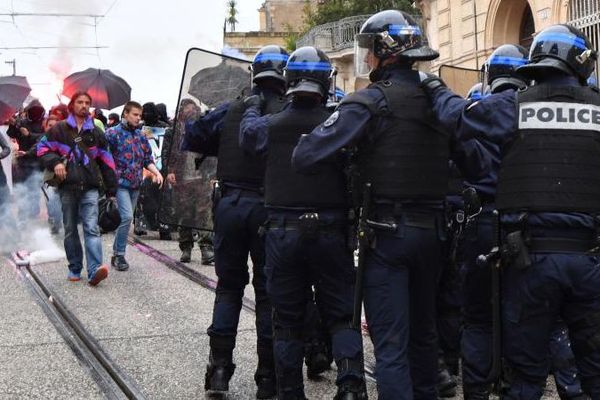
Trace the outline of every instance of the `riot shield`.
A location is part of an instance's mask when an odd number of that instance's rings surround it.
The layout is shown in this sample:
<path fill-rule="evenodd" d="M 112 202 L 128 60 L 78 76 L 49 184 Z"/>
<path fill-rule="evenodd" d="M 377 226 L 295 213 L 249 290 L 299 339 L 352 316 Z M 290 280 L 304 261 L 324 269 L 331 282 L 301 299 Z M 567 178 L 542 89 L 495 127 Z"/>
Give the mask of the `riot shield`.
<path fill-rule="evenodd" d="M 473 85 L 480 81 L 480 71 L 476 69 L 471 69 L 446 65 L 442 65 L 439 70 L 439 76 L 453 92 L 465 98 L 466 96 Z"/>
<path fill-rule="evenodd" d="M 164 184 L 159 213 L 160 222 L 167 224 L 202 230 L 212 230 L 212 191 L 216 176 L 217 157 L 181 150 L 181 145 L 185 132 L 186 123 L 193 122 L 210 109 L 224 102 L 233 100 L 251 87 L 251 77 L 249 69 L 250 62 L 200 49 L 192 48 L 187 52 L 184 68 L 172 138 L 168 153 L 168 172 L 176 175 L 176 185 Z"/>

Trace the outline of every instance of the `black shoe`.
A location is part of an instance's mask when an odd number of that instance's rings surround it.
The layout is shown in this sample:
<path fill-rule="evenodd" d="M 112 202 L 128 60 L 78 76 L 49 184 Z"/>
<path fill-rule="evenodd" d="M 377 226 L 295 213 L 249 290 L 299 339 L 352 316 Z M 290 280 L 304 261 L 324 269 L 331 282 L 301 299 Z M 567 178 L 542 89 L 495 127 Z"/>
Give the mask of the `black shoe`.
<path fill-rule="evenodd" d="M 122 255 L 115 255 L 117 256 L 112 256 L 111 261 L 111 265 L 118 271 L 125 271 L 129 269 L 129 265 L 125 259 L 126 258 Z"/>
<path fill-rule="evenodd" d="M 186 250 L 182 250 L 182 254 L 180 258 L 180 261 L 184 263 L 189 263 L 191 260 L 191 249 L 184 249 Z"/>
<path fill-rule="evenodd" d="M 147 235 L 147 231 L 139 228 L 135 228 L 134 230 L 134 234 L 138 236 L 142 236 Z"/>
<path fill-rule="evenodd" d="M 438 371 L 437 388 L 439 397 L 445 398 L 454 397 L 456 394 L 457 383 L 455 378 L 450 374 L 446 368 L 444 368 Z"/>
<path fill-rule="evenodd" d="M 276 396 L 277 392 L 276 387 L 276 382 L 274 377 L 269 377 L 264 376 L 255 378 L 257 386 L 256 399 L 270 399 Z"/>
<path fill-rule="evenodd" d="M 342 382 L 339 387 L 338 385 L 338 390 L 333 400 L 367 400 L 368 398 L 366 390 L 366 385 L 364 381 L 360 381 L 356 379 L 353 379 Z"/>
<path fill-rule="evenodd" d="M 223 395 L 227 393 L 229 389 L 229 381 L 231 378 L 235 369 L 235 364 L 231 364 L 227 366 L 214 366 L 209 364 L 207 367 L 207 371 L 205 375 L 205 390 L 209 395 L 218 394 Z"/>
<path fill-rule="evenodd" d="M 160 240 L 165 240 L 169 241 L 172 240 L 172 237 L 170 232 L 168 231 L 159 231 L 159 234 Z"/>
<path fill-rule="evenodd" d="M 52 235 L 56 235 L 60 232 L 60 228 L 58 226 L 54 225 L 52 225 L 50 229 L 51 236 Z"/>
<path fill-rule="evenodd" d="M 213 247 L 212 245 L 200 245 L 201 255 L 201 263 L 205 265 L 210 265 L 214 263 L 214 259 L 215 259 Z"/>

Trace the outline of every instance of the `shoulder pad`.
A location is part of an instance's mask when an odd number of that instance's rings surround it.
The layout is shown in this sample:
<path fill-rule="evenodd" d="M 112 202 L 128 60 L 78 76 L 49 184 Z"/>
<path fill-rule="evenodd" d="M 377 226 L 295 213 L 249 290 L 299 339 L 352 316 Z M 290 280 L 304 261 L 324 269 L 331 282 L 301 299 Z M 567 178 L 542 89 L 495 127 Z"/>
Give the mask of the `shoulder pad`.
<path fill-rule="evenodd" d="M 339 104 L 339 106 L 346 104 L 358 104 L 362 105 L 368 109 L 372 114 L 378 114 L 378 108 L 376 102 L 371 98 L 358 91 L 347 96 L 343 98 Z"/>

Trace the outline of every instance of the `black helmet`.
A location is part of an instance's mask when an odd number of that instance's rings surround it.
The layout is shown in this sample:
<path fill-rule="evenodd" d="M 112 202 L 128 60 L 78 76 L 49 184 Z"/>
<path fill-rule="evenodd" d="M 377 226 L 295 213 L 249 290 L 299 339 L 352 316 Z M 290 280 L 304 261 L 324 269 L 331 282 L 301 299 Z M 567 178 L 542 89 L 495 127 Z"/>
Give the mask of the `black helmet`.
<path fill-rule="evenodd" d="M 327 98 L 331 85 L 331 78 L 334 73 L 334 69 L 329 59 L 325 53 L 320 50 L 310 46 L 306 46 L 298 49 L 291 54 L 284 70 L 284 75 L 288 85 L 288 89 L 287 94 L 298 93 L 296 92 L 315 93 L 320 95 L 324 98 Z"/>
<path fill-rule="evenodd" d="M 482 80 L 485 84 L 490 86 L 490 92 L 495 93 L 510 88 L 516 89 L 521 88 L 526 86 L 526 84 L 521 76 L 515 71 L 520 67 L 528 63 L 528 54 L 526 49 L 518 45 L 506 44 L 499 47 L 493 52 L 485 63 L 483 67 L 484 76 Z"/>
<path fill-rule="evenodd" d="M 250 68 L 252 72 L 252 79 L 254 83 L 263 78 L 273 78 L 285 81 L 283 77 L 283 69 L 288 59 L 288 53 L 282 47 L 275 45 L 269 45 L 261 48 L 256 54 Z"/>
<path fill-rule="evenodd" d="M 392 57 L 399 57 L 408 61 L 428 61 L 438 58 L 440 54 L 425 44 L 421 29 L 413 17 L 403 11 L 387 10 L 371 16 L 362 26 L 359 33 L 355 37 L 355 64 L 358 76 L 363 76 L 369 73 L 369 68 L 365 68 L 365 57 L 369 51 L 382 60 Z"/>
<path fill-rule="evenodd" d="M 529 58 L 530 63 L 519 68 L 518 72 L 531 79 L 539 78 L 549 69 L 558 70 L 578 78 L 584 84 L 594 69 L 598 56 L 587 36 L 577 28 L 564 24 L 559 24 L 548 27 L 535 36 L 530 49 Z"/>
<path fill-rule="evenodd" d="M 103 233 L 110 232 L 116 230 L 120 224 L 121 220 L 118 208 L 114 200 L 108 200 L 103 196 L 99 201 L 98 225 Z"/>

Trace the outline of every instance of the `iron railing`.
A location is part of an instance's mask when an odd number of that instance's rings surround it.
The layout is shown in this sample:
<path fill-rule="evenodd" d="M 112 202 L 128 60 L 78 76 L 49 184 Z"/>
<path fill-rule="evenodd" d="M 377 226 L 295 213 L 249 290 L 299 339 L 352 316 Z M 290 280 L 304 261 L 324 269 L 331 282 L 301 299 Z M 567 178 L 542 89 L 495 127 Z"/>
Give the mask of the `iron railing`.
<path fill-rule="evenodd" d="M 593 49 L 600 50 L 600 2 L 597 0 L 571 0 L 569 4 L 569 24 L 582 30 L 588 37 L 592 43 Z M 598 66 L 596 69 L 596 78 L 600 78 L 600 72 Z"/>
<path fill-rule="evenodd" d="M 371 15 L 361 15 L 346 18 L 314 27 L 297 41 L 297 47 L 308 46 L 313 46 L 325 51 L 336 51 L 354 47 L 354 35 L 359 32 L 361 26 Z"/>

